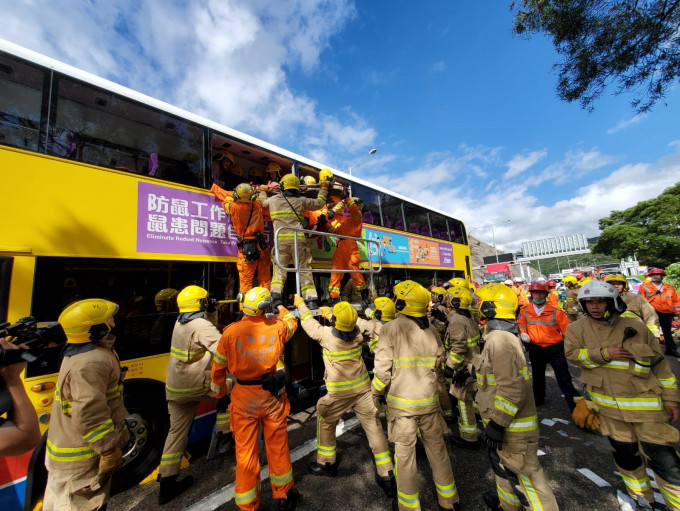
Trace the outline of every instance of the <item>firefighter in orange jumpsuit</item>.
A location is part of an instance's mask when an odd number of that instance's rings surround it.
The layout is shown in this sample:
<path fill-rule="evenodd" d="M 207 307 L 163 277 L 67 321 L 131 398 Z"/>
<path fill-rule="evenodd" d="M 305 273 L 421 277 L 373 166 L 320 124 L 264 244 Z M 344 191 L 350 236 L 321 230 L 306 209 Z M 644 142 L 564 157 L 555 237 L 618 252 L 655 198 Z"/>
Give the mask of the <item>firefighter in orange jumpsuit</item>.
<path fill-rule="evenodd" d="M 662 282 L 666 274 L 664 270 L 659 268 L 651 268 L 645 275 L 649 277 L 651 281 L 640 285 L 639 294 L 647 300 L 652 306 L 657 314 L 664 339 L 664 343 L 666 347 L 665 354 L 676 357 L 680 356 L 677 351 L 677 346 L 673 338 L 671 326 L 674 316 L 680 316 L 680 298 L 674 286 L 668 283 Z"/>
<path fill-rule="evenodd" d="M 269 289 L 271 284 L 271 255 L 264 236 L 264 229 L 263 208 L 253 187 L 248 183 L 241 183 L 234 190 L 232 197 L 226 197 L 223 204 L 226 213 L 232 217 L 232 223 L 238 239 L 237 269 L 239 274 L 239 291 L 245 293 L 253 287 L 253 277 L 257 274 L 258 285 Z"/>
<path fill-rule="evenodd" d="M 332 208 L 333 216 L 339 214 L 346 206 L 350 215 L 328 230 L 340 235 L 356 237 L 361 237 L 363 225 L 362 209 L 363 201 L 357 197 L 353 197 L 345 199 Z M 340 269 L 359 270 L 360 258 L 357 242 L 351 239 L 339 238 L 337 246 L 332 259 L 332 269 Z M 343 273 L 333 272 L 330 278 L 329 288 L 330 304 L 336 304 L 339 300 Z M 371 305 L 368 299 L 369 293 L 362 273 L 349 273 L 355 286 L 360 291 L 365 308 Z"/>
<path fill-rule="evenodd" d="M 259 508 L 260 468 L 257 437 L 259 424 L 262 425 L 273 497 L 278 500 L 279 511 L 291 511 L 296 508 L 299 494 L 293 487 L 292 467 L 288 448 L 287 417 L 290 411 L 290 405 L 285 392 L 285 373 L 277 370 L 277 365 L 282 357 L 285 343 L 290 339 L 297 328 L 297 319 L 280 304 L 278 309 L 281 319 L 264 315 L 272 304 L 271 293 L 264 287 L 255 287 L 243 295 L 243 318 L 229 325 L 224 331 L 217 347 L 219 357 L 215 357 L 211 373 L 211 386 L 216 397 L 220 398 L 228 393 L 227 372 L 237 377 L 236 384 L 231 392 L 231 425 L 236 445 L 236 461 L 235 502 L 241 511 L 254 511 Z"/>
<path fill-rule="evenodd" d="M 548 301 L 551 306 L 555 308 L 560 308 L 559 303 L 559 294 L 556 289 L 557 285 L 555 280 L 550 279 L 546 283 L 549 293 L 548 297 Z"/>

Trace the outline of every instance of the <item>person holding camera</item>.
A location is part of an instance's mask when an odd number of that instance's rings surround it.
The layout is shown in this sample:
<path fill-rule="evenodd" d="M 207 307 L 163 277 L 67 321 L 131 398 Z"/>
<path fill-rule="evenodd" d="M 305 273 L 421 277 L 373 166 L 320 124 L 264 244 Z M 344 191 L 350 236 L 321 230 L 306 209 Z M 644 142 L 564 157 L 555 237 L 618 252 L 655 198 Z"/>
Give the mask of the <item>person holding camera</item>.
<path fill-rule="evenodd" d="M 118 305 L 103 299 L 87 299 L 70 304 L 57 319 L 63 328 L 67 339 L 56 387 L 47 439 L 45 463 L 48 475 L 43 505 L 45 511 L 62 510 L 94 511 L 104 508 L 108 502 L 112 475 L 122 460 L 121 448 L 129 437 L 125 419 L 128 414 L 123 402 L 121 367 L 113 346 L 116 337 L 111 334 Z"/>
<path fill-rule="evenodd" d="M 218 344 L 211 375 L 211 386 L 216 397 L 221 398 L 231 393 L 231 417 L 236 445 L 236 476 L 234 490 L 235 502 L 241 511 L 253 511 L 258 509 L 260 485 L 260 468 L 258 442 L 258 428 L 261 423 L 269 470 L 269 475 L 273 496 L 277 501 L 279 511 L 294 511 L 300 496 L 294 486 L 292 467 L 288 445 L 287 418 L 290 412 L 290 405 L 285 392 L 285 374 L 282 361 L 284 345 L 293 336 L 298 324 L 296 318 L 280 304 L 278 308 L 279 318 L 265 315 L 271 308 L 272 300 L 270 291 L 263 287 L 256 287 L 241 296 L 244 317 L 226 327 Z M 236 377 L 236 384 L 231 391 L 228 373 Z"/>
<path fill-rule="evenodd" d="M 217 316 L 214 302 L 209 299 L 207 290 L 195 285 L 191 285 L 181 290 L 177 297 L 179 316 L 173 330 L 166 377 L 166 395 L 170 417 L 170 429 L 164 447 L 159 470 L 159 505 L 164 505 L 188 489 L 193 483 L 193 477 L 188 476 L 178 481 L 181 462 L 188 439 L 188 434 L 200 402 L 213 399 L 210 383 L 210 373 L 213 357 L 219 361 L 223 361 L 216 350 L 221 334 L 214 324 Z M 229 414 L 225 402 L 218 402 L 216 424 L 218 439 L 218 450 L 223 451 L 227 449 L 223 445 L 231 441 L 230 435 Z"/>
<path fill-rule="evenodd" d="M 231 217 L 233 226 L 238 240 L 237 268 L 239 276 L 239 291 L 244 293 L 252 289 L 253 279 L 256 273 L 259 286 L 269 289 L 271 285 L 271 255 L 264 236 L 264 217 L 262 205 L 253 187 L 248 183 L 241 183 L 234 190 L 231 197 L 227 196 L 223 203 L 224 210 Z"/>
<path fill-rule="evenodd" d="M 0 456 L 16 456 L 32 450 L 39 442 L 41 437 L 36 412 L 26 393 L 20 376 L 25 367 L 26 362 L 22 360 L 16 363 L 0 366 L 0 378 L 7 392 L 9 409 L 7 413 L 7 419 L 0 418 Z M 7 351 L 21 349 L 8 339 L 0 338 L 0 349 Z M 2 411 L 7 407 L 3 406 Z"/>

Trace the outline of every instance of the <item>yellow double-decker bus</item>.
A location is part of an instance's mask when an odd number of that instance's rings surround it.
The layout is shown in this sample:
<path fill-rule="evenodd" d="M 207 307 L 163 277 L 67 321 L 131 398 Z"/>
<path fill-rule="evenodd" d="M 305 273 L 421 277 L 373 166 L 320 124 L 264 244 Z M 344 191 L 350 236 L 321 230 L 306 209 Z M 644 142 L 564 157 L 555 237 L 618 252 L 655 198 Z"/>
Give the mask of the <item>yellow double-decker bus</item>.
<path fill-rule="evenodd" d="M 244 181 L 257 185 L 268 182 L 267 165 L 276 162 L 284 172 L 317 177 L 322 164 L 30 51 L 0 40 L 0 181 L 2 185 L 2 221 L 0 225 L 0 324 L 31 315 L 39 321 L 54 321 L 65 306 L 73 301 L 93 297 L 105 298 L 121 305 L 116 320 L 116 348 L 127 373 L 123 389 L 133 441 L 125 447 L 123 467 L 115 474 L 113 491 L 120 491 L 143 480 L 157 467 L 168 427 L 164 382 L 176 309 L 160 298 L 193 283 L 206 288 L 212 297 L 222 300 L 234 299 L 239 288 L 236 267 L 237 238 L 219 200 L 208 190 L 215 182 L 227 190 Z M 373 276 L 375 293 L 388 294 L 396 282 L 410 278 L 428 285 L 455 277 L 470 277 L 470 254 L 464 224 L 446 214 L 336 170 L 336 192 L 358 196 L 364 200 L 364 238 L 377 241 L 363 256 L 375 261 L 379 250 L 382 270 Z M 0 506 L 3 510 L 30 509 L 41 497 L 46 479 L 43 444 L 25 456 L 0 459 Z M 298 396 L 323 392 L 323 366 L 319 347 L 299 329 L 284 355 L 290 373 L 289 392 L 292 402 Z M 61 361 L 61 346 L 49 346 L 25 371 L 24 380 L 44 433 L 49 426 L 53 391 Z M 215 421 L 214 405 L 204 404 L 196 415 L 190 442 L 209 436 Z M 329 268 L 334 243 L 312 239 L 315 268 Z M 329 274 L 314 273 L 321 302 L 328 297 Z M 233 305 L 221 308 L 218 328 L 230 323 L 236 311 Z M 226 174 L 219 163 L 227 150 L 236 162 Z M 291 296 L 295 279 L 288 279 L 285 295 Z"/>

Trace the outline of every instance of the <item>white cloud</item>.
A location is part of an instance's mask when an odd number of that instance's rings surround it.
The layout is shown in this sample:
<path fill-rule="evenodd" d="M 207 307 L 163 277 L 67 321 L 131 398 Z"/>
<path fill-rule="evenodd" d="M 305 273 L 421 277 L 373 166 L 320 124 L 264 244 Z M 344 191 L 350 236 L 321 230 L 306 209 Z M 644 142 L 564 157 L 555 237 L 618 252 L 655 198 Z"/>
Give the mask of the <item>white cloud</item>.
<path fill-rule="evenodd" d="M 617 125 L 607 130 L 607 134 L 613 134 L 622 130 L 645 119 L 649 114 L 644 113 L 642 114 L 638 114 L 628 119 L 624 119 L 620 121 Z"/>
<path fill-rule="evenodd" d="M 539 174 L 532 177 L 531 182 L 534 187 L 546 181 L 550 181 L 556 184 L 562 184 L 570 182 L 575 179 L 582 178 L 589 173 L 595 170 L 615 162 L 615 157 L 611 155 L 602 154 L 595 148 L 588 151 L 576 150 L 578 151 L 567 151 L 561 160 L 550 164 Z"/>
<path fill-rule="evenodd" d="M 502 177 L 505 179 L 516 176 L 534 165 L 541 160 L 547 155 L 547 151 L 545 149 L 540 151 L 533 151 L 527 154 L 519 154 L 514 156 L 507 164 L 508 170 Z"/>
<path fill-rule="evenodd" d="M 435 72 L 441 72 L 446 70 L 447 66 L 446 67 L 446 62 L 442 60 L 440 60 L 434 64 L 432 70 Z"/>

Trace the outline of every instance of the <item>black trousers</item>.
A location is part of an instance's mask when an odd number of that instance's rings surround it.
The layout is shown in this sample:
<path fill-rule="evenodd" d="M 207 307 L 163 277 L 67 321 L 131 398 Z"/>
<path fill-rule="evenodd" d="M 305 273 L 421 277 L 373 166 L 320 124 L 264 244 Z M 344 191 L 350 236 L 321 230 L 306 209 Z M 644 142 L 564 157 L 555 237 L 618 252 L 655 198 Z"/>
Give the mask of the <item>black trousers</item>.
<path fill-rule="evenodd" d="M 665 313 L 656 311 L 658 316 L 660 325 L 664 338 L 664 343 L 667 348 L 677 349 L 677 345 L 672 335 L 672 322 L 674 315 L 673 313 Z"/>
<path fill-rule="evenodd" d="M 564 396 L 570 410 L 574 408 L 573 398 L 580 395 L 573 385 L 569 367 L 564 352 L 564 342 L 560 342 L 556 344 L 543 347 L 537 345 L 533 343 L 529 344 L 529 356 L 532 367 L 532 382 L 535 400 L 537 405 L 543 404 L 545 398 L 545 390 L 546 386 L 545 371 L 548 364 L 552 366 L 554 372 L 559 386 Z"/>

